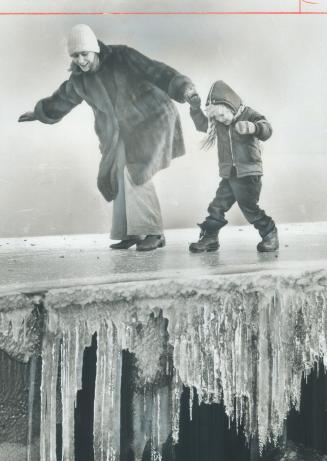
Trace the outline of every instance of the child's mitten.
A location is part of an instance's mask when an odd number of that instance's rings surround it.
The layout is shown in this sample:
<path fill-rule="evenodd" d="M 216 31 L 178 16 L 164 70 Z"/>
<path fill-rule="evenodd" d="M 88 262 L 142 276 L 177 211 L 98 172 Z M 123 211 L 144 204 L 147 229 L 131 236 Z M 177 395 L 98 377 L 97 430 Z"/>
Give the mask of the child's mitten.
<path fill-rule="evenodd" d="M 249 121 L 240 121 L 235 124 L 235 128 L 237 132 L 241 135 L 248 135 L 253 134 L 256 132 L 256 128 L 255 124 Z"/>

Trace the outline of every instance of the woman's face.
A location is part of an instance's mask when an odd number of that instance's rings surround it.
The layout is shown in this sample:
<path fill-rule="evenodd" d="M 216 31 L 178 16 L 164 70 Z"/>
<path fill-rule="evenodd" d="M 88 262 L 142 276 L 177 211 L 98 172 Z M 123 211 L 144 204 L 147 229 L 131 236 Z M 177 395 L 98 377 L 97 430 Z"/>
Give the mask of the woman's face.
<path fill-rule="evenodd" d="M 206 112 L 208 117 L 212 119 L 213 118 L 218 122 L 223 124 L 227 126 L 231 124 L 233 120 L 234 116 L 234 114 L 232 110 L 227 106 L 223 104 L 219 104 L 215 105 L 213 104 L 209 104 L 206 108 Z"/>
<path fill-rule="evenodd" d="M 74 63 L 79 66 L 80 69 L 84 72 L 86 72 L 94 70 L 94 67 L 96 63 L 96 54 L 95 52 L 87 51 L 82 51 L 80 52 L 76 52 L 71 55 L 71 57 Z"/>

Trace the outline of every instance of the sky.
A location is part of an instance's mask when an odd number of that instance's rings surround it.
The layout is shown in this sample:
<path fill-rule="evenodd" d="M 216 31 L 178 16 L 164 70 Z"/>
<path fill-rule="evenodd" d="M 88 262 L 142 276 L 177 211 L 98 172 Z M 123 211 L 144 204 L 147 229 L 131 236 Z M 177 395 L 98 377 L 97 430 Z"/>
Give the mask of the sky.
<path fill-rule="evenodd" d="M 242 11 L 246 10 L 251 11 L 293 11 L 299 9 L 299 0 L 199 0 L 158 0 L 154 2 L 151 0 L 111 0 L 110 2 L 107 0 L 1 0 L 1 11 L 63 11 L 67 12 L 72 11 L 92 12 L 97 11 L 180 11 Z M 314 10 L 325 6 L 327 0 L 319 0 L 317 4 L 308 4 L 305 0 L 301 0 L 303 9 Z"/>
<path fill-rule="evenodd" d="M 0 176 L 0 237 L 55 234 L 110 232 L 112 205 L 105 202 L 95 186 L 100 157 L 97 138 L 93 129 L 93 113 L 85 103 L 76 108 L 59 123 L 51 126 L 36 122 L 17 124 L 18 115 L 32 109 L 39 99 L 49 95 L 67 78 L 70 61 L 66 51 L 65 38 L 71 27 L 79 22 L 89 24 L 101 40 L 108 44 L 127 44 L 150 57 L 166 63 L 192 78 L 204 102 L 213 80 L 222 79 L 235 89 L 247 104 L 265 115 L 272 124 L 274 131 L 272 138 L 263 144 L 264 173 L 261 205 L 277 222 L 327 221 L 327 182 L 325 177 L 327 168 L 327 77 L 327 15 L 197 15 L 15 16 L 0 16 L 0 54 L 3 65 L 0 80 L 1 167 Z M 216 148 L 204 152 L 199 146 L 204 135 L 195 131 L 187 106 L 175 103 L 181 116 L 187 154 L 174 161 L 169 168 L 158 173 L 154 179 L 160 200 L 166 228 L 193 227 L 206 216 L 206 209 L 218 186 L 219 180 Z M 45 8 L 87 11 L 94 4 L 93 10 L 140 10 L 149 9 L 150 2 L 125 0 L 120 2 L 63 1 L 33 2 L 35 9 Z M 244 9 L 245 0 L 213 1 L 201 1 L 201 10 Z M 294 8 L 294 0 L 248 0 L 248 8 Z M 199 2 L 183 0 L 177 1 L 155 2 L 157 10 L 196 9 Z M 2 2 L 1 11 L 28 9 L 26 1 Z M 231 224 L 242 225 L 246 222 L 235 205 L 227 217 Z"/>

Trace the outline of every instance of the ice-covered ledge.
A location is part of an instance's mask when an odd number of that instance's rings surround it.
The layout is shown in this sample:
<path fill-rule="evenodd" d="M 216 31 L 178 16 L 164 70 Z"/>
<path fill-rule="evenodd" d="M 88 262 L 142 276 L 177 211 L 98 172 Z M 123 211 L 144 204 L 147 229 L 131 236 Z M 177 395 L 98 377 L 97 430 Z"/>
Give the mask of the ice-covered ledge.
<path fill-rule="evenodd" d="M 0 239 L 0 294 L 44 292 L 52 288 L 101 284 L 108 284 L 118 282 L 184 278 L 192 279 L 209 275 L 215 276 L 268 270 L 277 271 L 327 268 L 327 222 L 284 225 L 279 226 L 281 245 L 278 257 L 273 254 L 258 254 L 254 248 L 258 240 L 258 234 L 253 228 L 246 226 L 237 227 L 227 226 L 220 233 L 221 248 L 218 253 L 192 254 L 188 253 L 188 243 L 198 239 L 198 231 L 194 229 L 181 229 L 166 232 L 167 246 L 155 252 L 139 253 L 131 249 L 127 251 L 112 251 L 108 249 L 110 241 L 107 235 L 81 235 L 51 236 L 13 239 Z"/>
<path fill-rule="evenodd" d="M 94 448 L 96 461 L 119 459 L 121 349 L 128 349 L 136 355 L 139 373 L 134 400 L 135 414 L 134 428 L 140 427 L 139 423 L 149 411 L 151 423 L 142 434 L 136 432 L 134 451 L 137 459 L 141 459 L 145 441 L 152 439 L 153 459 L 158 459 L 161 448 L 171 432 L 177 438 L 179 401 L 182 384 L 195 387 L 203 401 L 219 401 L 223 392 L 227 412 L 231 417 L 244 418 L 248 435 L 258 433 L 261 443 L 280 434 L 291 400 L 298 403 L 302 371 L 310 368 L 318 357 L 327 355 L 327 223 L 280 226 L 281 249 L 278 254 L 260 255 L 254 250 L 258 235 L 250 228 L 225 228 L 221 233 L 221 250 L 217 253 L 194 255 L 187 252 L 187 244 L 197 236 L 195 230 L 167 231 L 167 248 L 151 253 L 115 252 L 109 250 L 106 236 L 74 236 L 0 240 L 1 316 L 0 347 L 24 361 L 35 352 L 37 341 L 33 336 L 36 324 L 28 323 L 40 305 L 45 316 L 44 333 L 42 348 L 42 401 L 48 403 L 41 408 L 41 460 L 56 460 L 54 435 L 56 422 L 56 382 L 59 365 L 62 379 L 61 392 L 64 460 L 73 460 L 74 406 L 77 391 L 81 386 L 83 349 L 90 344 L 93 333 L 97 332 L 98 347 L 96 388 L 94 412 Z M 144 402 L 150 385 L 152 398 L 151 405 L 145 410 Z M 27 344 L 25 355 L 21 355 L 22 340 Z"/>

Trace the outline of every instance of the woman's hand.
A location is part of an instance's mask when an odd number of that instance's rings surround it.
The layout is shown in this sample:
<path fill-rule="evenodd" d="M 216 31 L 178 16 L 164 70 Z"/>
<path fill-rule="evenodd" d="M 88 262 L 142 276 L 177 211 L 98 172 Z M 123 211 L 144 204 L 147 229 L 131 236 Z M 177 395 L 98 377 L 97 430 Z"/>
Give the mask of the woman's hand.
<path fill-rule="evenodd" d="M 185 101 L 188 102 L 193 109 L 197 109 L 201 107 L 201 100 L 194 86 L 190 86 L 186 88 L 184 95 Z"/>
<path fill-rule="evenodd" d="M 35 121 L 36 119 L 36 117 L 33 111 L 30 111 L 26 112 L 19 117 L 18 122 Z"/>

